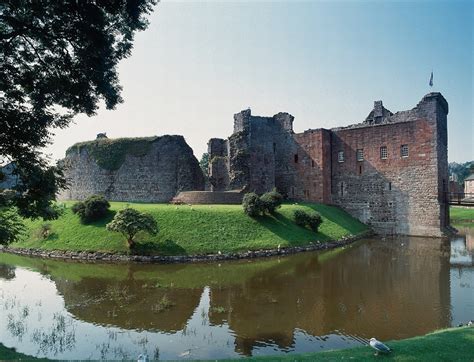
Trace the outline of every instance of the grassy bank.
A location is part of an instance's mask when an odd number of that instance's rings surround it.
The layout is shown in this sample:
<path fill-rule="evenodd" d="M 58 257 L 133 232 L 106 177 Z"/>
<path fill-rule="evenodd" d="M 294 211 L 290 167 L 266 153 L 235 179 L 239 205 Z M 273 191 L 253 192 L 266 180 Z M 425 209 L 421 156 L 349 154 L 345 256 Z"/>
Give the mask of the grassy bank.
<path fill-rule="evenodd" d="M 391 354 L 387 355 L 375 355 L 373 350 L 369 346 L 342 350 L 315 353 L 299 354 L 288 354 L 284 355 L 238 359 L 238 361 L 327 361 L 347 360 L 356 361 L 381 360 L 406 361 L 474 361 L 474 327 L 463 327 L 443 330 L 428 334 L 424 336 L 396 341 L 386 342 L 393 350 Z M 18 353 L 15 350 L 4 347 L 0 342 L 0 360 L 31 360 L 35 358 Z"/>
<path fill-rule="evenodd" d="M 469 208 L 467 207 L 463 207 L 451 206 L 450 209 L 450 221 L 452 225 L 474 227 L 474 207 Z"/>
<path fill-rule="evenodd" d="M 359 361 L 382 360 L 405 361 L 474 361 L 474 327 L 463 327 L 461 328 L 455 328 L 439 331 L 422 336 L 403 340 L 388 342 L 386 343 L 394 350 L 388 355 L 375 355 L 374 350 L 367 346 L 335 351 L 303 354 L 291 354 L 282 356 L 258 357 L 243 359 L 238 361 L 329 361 L 344 360 Z"/>
<path fill-rule="evenodd" d="M 10 245 L 15 247 L 38 248 L 48 250 L 99 251 L 104 252 L 127 253 L 128 249 L 123 236 L 106 230 L 105 225 L 111 221 L 115 212 L 128 205 L 141 211 L 150 213 L 157 221 L 161 231 L 155 237 L 144 234 L 137 236 L 138 245 L 136 251 L 142 254 L 185 255 L 215 253 L 219 251 L 223 253 L 272 248 L 305 245 L 311 242 L 339 239 L 344 236 L 356 235 L 367 230 L 367 227 L 339 208 L 326 205 L 306 203 L 302 204 L 285 204 L 278 211 L 277 215 L 251 218 L 244 214 L 240 205 L 197 205 L 193 206 L 183 205 L 128 203 L 112 202 L 110 215 L 104 220 L 87 225 L 81 224 L 78 217 L 71 212 L 72 202 L 68 202 L 63 215 L 57 220 L 51 221 L 51 234 L 44 240 L 40 232 L 43 221 L 39 220 L 34 221 L 26 220 L 28 235 L 23 241 Z M 293 213 L 297 209 L 320 212 L 323 221 L 318 234 L 294 224 Z"/>

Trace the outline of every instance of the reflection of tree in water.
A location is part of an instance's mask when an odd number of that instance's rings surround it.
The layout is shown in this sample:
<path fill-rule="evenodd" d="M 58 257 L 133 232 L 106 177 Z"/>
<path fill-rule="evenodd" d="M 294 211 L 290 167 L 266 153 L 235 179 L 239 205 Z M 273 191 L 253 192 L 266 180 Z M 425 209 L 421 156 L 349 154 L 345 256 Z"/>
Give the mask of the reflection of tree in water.
<path fill-rule="evenodd" d="M 15 319 L 13 314 L 9 313 L 7 317 L 8 318 L 7 327 L 8 331 L 15 337 L 20 341 L 22 341 L 23 335 L 26 333 L 27 329 L 27 325 L 25 322 L 25 316 L 24 318 L 22 314 L 18 319 Z"/>
<path fill-rule="evenodd" d="M 66 319 L 66 317 L 59 313 L 55 313 L 53 317 L 53 325 L 46 330 L 45 328 L 33 330 L 32 341 L 38 345 L 39 351 L 45 354 L 51 353 L 54 355 L 73 349 L 76 342 L 75 331 L 75 327 L 71 318 Z"/>
<path fill-rule="evenodd" d="M 15 266 L 11 265 L 5 264 L 0 263 L 0 279 L 10 280 L 15 278 Z"/>

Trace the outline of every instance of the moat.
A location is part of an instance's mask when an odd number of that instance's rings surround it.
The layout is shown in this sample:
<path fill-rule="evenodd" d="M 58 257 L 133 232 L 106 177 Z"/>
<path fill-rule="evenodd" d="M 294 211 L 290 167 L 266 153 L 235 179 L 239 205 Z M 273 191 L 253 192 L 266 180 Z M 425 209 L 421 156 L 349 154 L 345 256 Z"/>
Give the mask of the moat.
<path fill-rule="evenodd" d="M 326 252 L 312 252 L 279 258 L 210 264 L 161 265 L 133 264 L 97 264 L 48 260 L 0 253 L 0 343 L 29 355 L 59 359 L 135 359 L 141 353 L 147 353 L 150 358 L 171 359 L 200 359 L 310 352 L 355 346 L 374 336 L 381 340 L 402 339 L 457 325 L 473 318 L 474 302 L 474 229 L 468 229 L 450 240 L 425 238 L 369 239 L 357 242 L 345 248 Z"/>

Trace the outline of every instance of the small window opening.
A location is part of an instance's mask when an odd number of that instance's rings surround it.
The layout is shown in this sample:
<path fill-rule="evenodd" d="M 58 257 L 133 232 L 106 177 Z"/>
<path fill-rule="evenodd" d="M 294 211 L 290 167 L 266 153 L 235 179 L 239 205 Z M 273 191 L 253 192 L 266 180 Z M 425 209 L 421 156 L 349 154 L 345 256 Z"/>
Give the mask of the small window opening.
<path fill-rule="evenodd" d="M 356 157 L 357 161 L 363 161 L 364 159 L 364 153 L 363 149 L 357 149 L 356 152 Z"/>
<path fill-rule="evenodd" d="M 391 182 L 388 182 L 388 190 L 391 191 L 392 190 L 392 186 Z"/>
<path fill-rule="evenodd" d="M 311 160 L 311 165 L 314 169 L 315 166 L 315 164 L 314 160 Z"/>
<path fill-rule="evenodd" d="M 359 175 L 363 174 L 362 173 L 362 165 L 359 165 Z"/>
<path fill-rule="evenodd" d="M 340 185 L 340 190 L 341 196 L 344 196 L 344 184 L 342 181 Z"/>
<path fill-rule="evenodd" d="M 340 163 L 344 162 L 344 151 L 339 151 L 338 154 L 338 162 Z"/>
<path fill-rule="evenodd" d="M 294 157 L 294 162 L 297 163 L 298 163 L 298 154 L 295 154 Z"/>
<path fill-rule="evenodd" d="M 273 152 L 276 153 L 276 143 L 273 143 Z"/>
<path fill-rule="evenodd" d="M 380 146 L 380 158 L 383 159 L 387 159 L 388 157 L 388 153 L 387 148 L 386 146 L 382 146 L 381 148 Z"/>
<path fill-rule="evenodd" d="M 406 145 L 401 145 L 400 152 L 401 153 L 401 157 L 407 157 L 409 156 L 409 152 L 408 145 L 404 144 Z"/>

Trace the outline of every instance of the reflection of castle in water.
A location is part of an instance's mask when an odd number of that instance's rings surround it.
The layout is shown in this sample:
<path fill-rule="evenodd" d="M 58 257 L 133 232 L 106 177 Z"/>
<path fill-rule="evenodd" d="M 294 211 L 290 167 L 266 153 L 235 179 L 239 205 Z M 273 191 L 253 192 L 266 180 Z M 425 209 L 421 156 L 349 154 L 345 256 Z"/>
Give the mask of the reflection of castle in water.
<path fill-rule="evenodd" d="M 466 229 L 461 231 L 463 235 L 461 235 L 451 242 L 450 264 L 454 266 L 474 266 L 474 229 L 464 228 Z"/>
<path fill-rule="evenodd" d="M 295 344 L 295 331 L 301 330 L 311 336 L 323 336 L 336 332 L 368 338 L 375 334 L 382 339 L 403 338 L 421 334 L 450 325 L 449 243 L 439 241 L 438 249 L 434 250 L 432 240 L 403 238 L 398 241 L 364 243 L 344 250 L 321 254 L 302 254 L 270 263 L 270 267 L 248 272 L 254 263 L 232 265 L 246 278 L 231 285 L 224 282 L 210 283 L 210 309 L 203 312 L 202 319 L 208 318 L 211 325 L 228 325 L 235 335 L 235 351 L 249 356 L 257 345 L 275 344 L 284 349 L 293 348 Z M 187 323 L 196 312 L 205 284 L 182 288 L 156 287 L 152 284 L 154 275 L 158 278 L 163 275 L 162 269 L 177 268 L 190 279 L 197 268 L 205 269 L 201 274 L 216 275 L 216 265 L 154 266 L 154 273 L 147 279 L 140 279 L 141 266 L 130 265 L 127 279 L 118 280 L 85 278 L 77 282 L 56 280 L 57 289 L 64 297 L 67 310 L 82 320 L 105 325 L 114 325 L 124 329 L 155 330 L 174 332 L 185 329 Z M 174 306 L 162 311 L 157 310 L 157 304 L 165 295 Z M 417 323 L 406 323 L 415 318 Z M 325 260 L 333 255 L 335 260 Z"/>

